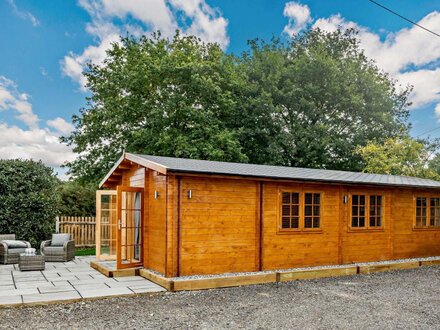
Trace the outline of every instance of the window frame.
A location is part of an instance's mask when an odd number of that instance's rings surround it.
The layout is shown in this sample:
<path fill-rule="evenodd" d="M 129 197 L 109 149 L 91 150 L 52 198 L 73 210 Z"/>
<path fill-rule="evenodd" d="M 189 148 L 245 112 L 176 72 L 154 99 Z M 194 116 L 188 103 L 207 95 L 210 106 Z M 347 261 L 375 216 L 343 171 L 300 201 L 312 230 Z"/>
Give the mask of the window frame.
<path fill-rule="evenodd" d="M 277 234 L 283 234 L 306 233 L 323 233 L 323 208 L 324 192 L 320 190 L 316 189 L 305 189 L 301 187 L 288 187 L 283 186 L 278 188 L 278 193 L 277 230 Z M 299 224 L 298 228 L 282 228 L 282 208 L 283 204 L 282 195 L 284 192 L 293 193 L 299 193 Z M 316 194 L 320 194 L 319 215 L 319 227 L 315 228 L 305 228 L 305 195 L 306 193 Z"/>
<path fill-rule="evenodd" d="M 437 226 L 435 225 L 431 225 L 431 199 L 440 199 L 440 195 L 418 194 L 414 194 L 413 197 L 413 230 L 420 231 L 440 231 L 440 222 Z M 426 200 L 426 225 L 424 226 L 418 226 L 417 223 L 417 199 L 419 198 L 425 198 Z"/>
<path fill-rule="evenodd" d="M 348 230 L 352 232 L 356 232 L 363 231 L 361 232 L 370 231 L 385 231 L 385 216 L 386 194 L 381 191 L 375 192 L 357 191 L 353 191 L 349 193 L 349 201 L 348 205 L 349 209 L 348 226 Z M 353 195 L 361 196 L 365 196 L 365 226 L 361 227 L 356 227 L 352 226 L 353 212 Z M 381 226 L 370 226 L 370 206 L 371 196 L 381 196 Z"/>

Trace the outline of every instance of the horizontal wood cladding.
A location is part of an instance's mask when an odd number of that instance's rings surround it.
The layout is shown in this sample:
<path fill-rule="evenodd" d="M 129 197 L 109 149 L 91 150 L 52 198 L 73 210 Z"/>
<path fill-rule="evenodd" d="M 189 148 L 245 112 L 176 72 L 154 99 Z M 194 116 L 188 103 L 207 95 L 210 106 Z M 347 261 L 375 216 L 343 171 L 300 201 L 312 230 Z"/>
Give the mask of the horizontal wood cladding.
<path fill-rule="evenodd" d="M 342 192 L 348 199 L 346 204 L 341 203 L 341 207 L 344 215 L 341 219 L 341 225 L 342 243 L 341 245 L 342 263 L 348 264 L 355 262 L 365 262 L 387 260 L 392 259 L 391 239 L 392 225 L 393 219 L 391 214 L 392 206 L 392 190 L 387 189 L 360 187 L 352 187 L 348 188 L 342 188 Z M 382 226 L 379 228 L 352 228 L 351 223 L 352 219 L 351 215 L 352 195 L 361 195 L 366 197 L 367 200 L 369 196 L 382 196 Z M 365 210 L 366 214 L 365 219 L 366 224 L 369 220 L 368 216 L 368 210 Z"/>
<path fill-rule="evenodd" d="M 148 212 L 144 235 L 145 239 L 144 248 L 145 253 L 144 266 L 161 273 L 165 275 L 166 269 L 166 240 L 167 228 L 166 224 L 167 202 L 166 194 L 167 188 L 167 177 L 159 174 L 156 171 L 148 170 L 148 206 L 145 208 Z"/>
<path fill-rule="evenodd" d="M 263 245 L 262 262 L 264 270 L 268 270 L 308 266 L 338 264 L 339 229 L 339 188 L 336 186 L 331 186 L 307 184 L 290 184 L 264 183 L 263 187 Z M 321 194 L 321 223 L 318 231 L 308 231 L 284 232 L 280 231 L 280 196 L 282 191 L 298 191 L 317 192 Z"/>
<path fill-rule="evenodd" d="M 256 225 L 256 219 L 258 208 L 258 183 L 251 181 L 188 177 L 183 177 L 180 184 L 180 247 L 179 251 L 180 263 L 180 275 L 209 274 L 236 272 L 257 271 L 256 261 L 258 252 L 256 248 L 256 240 L 258 236 Z M 191 199 L 189 196 L 191 190 Z"/>
<path fill-rule="evenodd" d="M 140 167 L 137 165 L 132 165 L 130 169 L 123 172 L 122 175 L 122 182 L 124 186 L 145 188 L 145 174 L 146 170 L 144 167 Z"/>
<path fill-rule="evenodd" d="M 415 224 L 415 198 L 420 196 L 431 197 L 440 197 L 440 192 L 435 193 L 424 190 L 396 190 L 393 197 L 393 214 L 394 220 L 393 242 L 394 258 L 401 258 L 422 257 L 440 255 L 440 229 L 434 228 L 426 230 L 414 228 Z"/>
<path fill-rule="evenodd" d="M 181 178 L 179 214 L 180 246 L 178 254 L 180 259 L 180 275 L 211 274 L 257 270 L 260 267 L 265 270 L 386 260 L 401 258 L 440 255 L 440 230 L 417 230 L 413 228 L 414 216 L 413 196 L 428 192 L 411 189 L 401 189 L 377 187 L 330 185 L 319 183 L 308 183 L 264 182 L 261 186 L 262 191 L 261 220 L 262 231 L 260 248 L 259 223 L 260 181 L 217 178 L 204 178 L 192 176 Z M 306 192 L 315 192 L 321 195 L 320 218 L 320 228 L 311 230 L 304 228 L 288 232 L 280 230 L 280 196 L 283 191 L 300 192 L 303 199 Z M 381 227 L 351 228 L 351 199 L 352 195 L 382 196 Z M 192 198 L 187 197 L 190 189 Z"/>

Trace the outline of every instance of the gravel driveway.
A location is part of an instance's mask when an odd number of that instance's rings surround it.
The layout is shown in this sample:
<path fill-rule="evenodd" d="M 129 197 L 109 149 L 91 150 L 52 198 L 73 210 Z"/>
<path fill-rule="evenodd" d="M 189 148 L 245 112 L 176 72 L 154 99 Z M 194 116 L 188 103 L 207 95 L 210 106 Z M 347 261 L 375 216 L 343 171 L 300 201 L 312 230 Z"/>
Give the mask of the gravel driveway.
<path fill-rule="evenodd" d="M 424 267 L 419 269 L 346 277 L 283 283 L 278 286 L 272 284 L 204 291 L 157 294 L 150 296 L 144 295 L 126 298 L 116 298 L 94 301 L 87 301 L 63 305 L 52 305 L 40 307 L 25 307 L 0 310 L 0 328 L 39 329 L 142 329 L 186 329 L 190 328 L 213 329 L 236 328 L 251 329 L 302 329 L 355 328 L 394 329 L 399 328 L 440 329 L 440 267 Z"/>

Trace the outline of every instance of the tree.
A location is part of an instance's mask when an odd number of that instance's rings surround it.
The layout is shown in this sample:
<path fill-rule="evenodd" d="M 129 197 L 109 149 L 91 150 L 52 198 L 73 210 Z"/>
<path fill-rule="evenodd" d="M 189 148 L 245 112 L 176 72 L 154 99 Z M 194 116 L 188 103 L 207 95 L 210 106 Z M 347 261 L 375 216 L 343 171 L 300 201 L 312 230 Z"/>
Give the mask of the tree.
<path fill-rule="evenodd" d="M 227 128 L 228 118 L 240 111 L 238 102 L 244 81 L 236 67 L 233 57 L 226 55 L 217 44 L 206 44 L 194 37 L 183 37 L 178 34 L 171 40 L 165 39 L 156 33 L 152 38 L 141 37 L 139 41 L 132 38 L 123 38 L 120 44 L 113 44 L 103 65 L 90 65 L 85 73 L 92 96 L 88 99 L 87 108 L 81 110 L 80 115 L 73 118 L 76 129 L 71 135 L 62 139 L 66 143 L 74 145 L 74 151 L 81 155 L 68 165 L 73 176 L 83 180 L 96 182 L 105 175 L 122 151 L 170 156 L 231 161 L 246 161 L 247 157 L 242 152 L 238 137 L 240 131 Z"/>
<path fill-rule="evenodd" d="M 287 45 L 275 39 L 268 43 L 257 41 L 250 42 L 250 50 L 239 56 L 224 53 L 217 44 L 205 43 L 194 37 L 183 37 L 178 34 L 171 40 L 162 38 L 158 32 L 151 38 L 125 38 L 111 47 L 102 65 L 90 65 L 85 73 L 91 93 L 86 106 L 73 120 L 76 128 L 70 136 L 63 137 L 62 141 L 73 146 L 79 158 L 67 164 L 75 179 L 96 183 L 112 166 L 123 150 L 136 153 L 215 160 L 349 170 L 362 170 L 362 158 L 352 151 L 358 146 L 364 146 L 371 141 L 382 142 L 389 138 L 403 136 L 407 133 L 408 101 L 409 88 L 399 89 L 393 80 L 364 55 L 353 30 L 330 32 L 310 30 L 293 39 Z"/>
<path fill-rule="evenodd" d="M 270 43 L 255 41 L 250 44 L 252 50 L 243 56 L 243 66 L 248 78 L 249 85 L 247 89 L 250 100 L 245 103 L 248 116 L 240 124 L 245 127 L 241 142 L 245 153 L 251 162 L 275 164 L 279 165 L 348 170 L 361 170 L 362 166 L 359 156 L 353 153 L 354 148 L 365 145 L 372 140 L 380 142 L 390 137 L 401 136 L 407 132 L 408 102 L 409 87 L 399 91 L 396 84 L 389 76 L 378 69 L 374 62 L 368 59 L 359 47 L 359 43 L 354 30 L 340 31 L 329 33 L 318 30 L 308 31 L 291 40 L 287 46 L 275 39 Z"/>
<path fill-rule="evenodd" d="M 37 246 L 41 241 L 48 238 L 55 228 L 55 218 L 57 215 L 57 207 L 59 200 L 56 190 L 57 180 L 53 173 L 53 170 L 39 162 L 28 160 L 0 160 L 0 227 L 1 233 L 11 233 L 16 234 L 17 238 L 30 241 L 33 246 Z"/>
<path fill-rule="evenodd" d="M 431 142 L 420 140 L 416 140 L 409 137 L 395 139 L 389 138 L 383 143 L 377 143 L 371 142 L 363 147 L 358 147 L 355 151 L 363 160 L 365 164 L 364 172 L 375 173 L 411 176 L 439 180 L 440 176 L 430 165 L 433 154 L 438 148 L 438 142 Z"/>
<path fill-rule="evenodd" d="M 67 181 L 65 182 L 61 182 L 57 188 L 57 192 L 60 197 L 60 202 L 58 206 L 58 215 L 71 216 L 94 216 L 96 211 L 96 185 L 92 184 L 84 184 L 74 181 Z"/>

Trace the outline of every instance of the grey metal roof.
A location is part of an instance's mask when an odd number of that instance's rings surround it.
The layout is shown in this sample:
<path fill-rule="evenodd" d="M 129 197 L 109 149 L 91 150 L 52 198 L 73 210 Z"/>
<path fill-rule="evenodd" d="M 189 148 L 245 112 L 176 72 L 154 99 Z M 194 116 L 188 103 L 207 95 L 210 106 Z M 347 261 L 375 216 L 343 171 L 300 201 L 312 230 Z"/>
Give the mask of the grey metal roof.
<path fill-rule="evenodd" d="M 166 167 L 168 172 L 177 172 L 196 173 L 226 175 L 242 176 L 262 178 L 285 179 L 339 183 L 361 184 L 395 186 L 417 187 L 424 188 L 440 188 L 440 182 L 432 180 L 414 177 L 365 173 L 357 172 L 290 167 L 251 164 L 187 159 L 135 154 L 137 156 Z"/>

